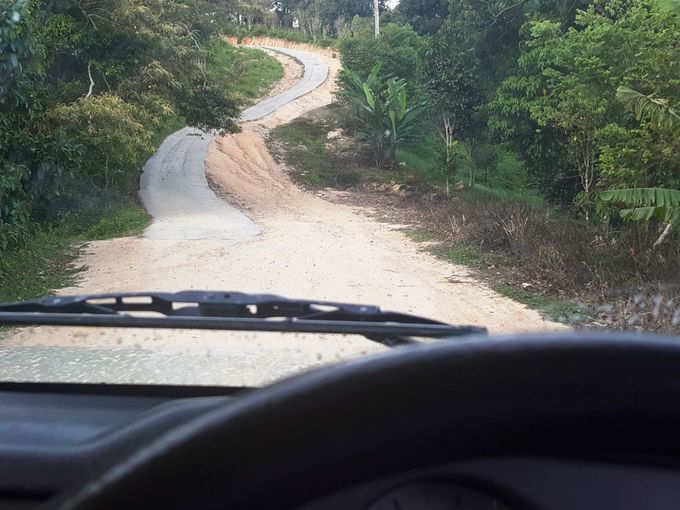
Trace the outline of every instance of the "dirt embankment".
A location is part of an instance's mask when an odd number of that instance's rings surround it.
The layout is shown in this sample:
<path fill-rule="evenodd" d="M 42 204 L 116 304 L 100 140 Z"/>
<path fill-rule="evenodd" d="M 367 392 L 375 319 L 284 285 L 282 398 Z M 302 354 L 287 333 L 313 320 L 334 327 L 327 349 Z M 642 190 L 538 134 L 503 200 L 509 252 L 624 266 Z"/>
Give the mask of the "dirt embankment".
<path fill-rule="evenodd" d="M 239 44 L 238 37 L 228 36 L 223 39 L 233 46 L 249 46 L 285 48 L 309 52 L 323 57 L 332 58 L 336 58 L 339 53 L 336 49 L 330 48 L 323 48 L 305 43 L 294 42 L 279 38 L 259 36 L 245 36 Z"/>
<path fill-rule="evenodd" d="M 286 123 L 312 110 L 332 103 L 342 65 L 338 55 L 332 50 L 278 39 L 260 37 L 256 38 L 244 38 L 242 45 L 281 47 L 301 50 L 317 55 L 329 68 L 328 78 L 324 84 L 310 93 L 283 107 L 267 117 L 254 121 L 241 123 L 242 133 L 215 138 L 211 144 L 206 159 L 206 175 L 215 191 L 253 217 L 259 218 L 271 211 L 285 211 L 297 207 L 293 198 L 299 196 L 300 192 L 289 179 L 284 169 L 271 156 L 264 142 L 269 130 Z M 276 52 L 270 53 L 284 65 L 284 82 L 291 83 L 301 71 L 290 65 L 291 58 Z M 235 37 L 227 41 L 236 45 Z"/>

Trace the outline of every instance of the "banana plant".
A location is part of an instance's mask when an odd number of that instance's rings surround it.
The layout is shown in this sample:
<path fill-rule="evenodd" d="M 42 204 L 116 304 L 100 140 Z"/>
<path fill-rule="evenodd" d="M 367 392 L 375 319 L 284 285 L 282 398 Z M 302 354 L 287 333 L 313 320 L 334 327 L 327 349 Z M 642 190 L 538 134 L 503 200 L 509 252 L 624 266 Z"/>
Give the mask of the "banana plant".
<path fill-rule="evenodd" d="M 340 76 L 340 83 L 342 87 L 338 95 L 349 102 L 355 104 L 362 101 L 364 97 L 364 85 L 368 86 L 372 91 L 381 89 L 383 86 L 379 73 L 381 68 L 381 62 L 373 67 L 366 80 L 362 80 L 360 76 L 346 66 L 343 67 L 343 71 Z"/>
<path fill-rule="evenodd" d="M 660 188 L 634 188 L 604 191 L 600 193 L 600 198 L 605 201 L 624 203 L 627 207 L 620 210 L 620 216 L 625 219 L 636 221 L 648 221 L 652 219 L 663 221 L 666 225 L 663 231 L 654 244 L 654 248 L 658 247 L 669 234 L 680 218 L 680 190 Z"/>
<path fill-rule="evenodd" d="M 396 151 L 398 146 L 418 142 L 422 136 L 421 121 L 425 113 L 425 104 L 421 103 L 410 107 L 407 106 L 407 95 L 406 91 L 407 81 L 394 78 L 387 82 L 387 107 L 391 130 L 389 141 L 390 141 L 390 157 L 392 161 L 396 161 Z"/>
<path fill-rule="evenodd" d="M 382 161 L 384 153 L 385 139 L 384 119 L 387 114 L 384 110 L 384 106 L 381 100 L 381 93 L 385 85 L 379 74 L 381 64 L 376 64 L 371 71 L 366 80 L 362 80 L 360 76 L 349 68 L 345 67 L 341 76 L 342 89 L 338 95 L 353 106 L 356 119 L 360 126 L 358 134 L 358 138 L 368 143 L 373 147 L 375 159 L 378 164 Z"/>
<path fill-rule="evenodd" d="M 396 158 L 396 149 L 401 145 L 415 142 L 419 139 L 421 132 L 419 125 L 425 111 L 424 105 L 420 104 L 409 107 L 406 92 L 407 83 L 404 79 L 391 78 L 386 81 L 382 80 L 379 75 L 380 65 L 376 65 L 364 82 L 356 73 L 345 67 L 342 78 L 343 91 L 339 95 L 355 106 L 355 112 L 361 126 L 360 137 L 372 144 L 378 165 L 385 157 L 386 148 L 389 148 L 388 158 L 393 162 Z"/>
<path fill-rule="evenodd" d="M 625 104 L 628 108 L 632 110 L 638 120 L 647 119 L 659 127 L 672 127 L 680 122 L 680 114 L 673 109 L 670 105 L 669 100 L 652 94 L 646 95 L 640 92 L 625 86 L 620 86 L 617 90 L 616 96 L 619 101 Z"/>

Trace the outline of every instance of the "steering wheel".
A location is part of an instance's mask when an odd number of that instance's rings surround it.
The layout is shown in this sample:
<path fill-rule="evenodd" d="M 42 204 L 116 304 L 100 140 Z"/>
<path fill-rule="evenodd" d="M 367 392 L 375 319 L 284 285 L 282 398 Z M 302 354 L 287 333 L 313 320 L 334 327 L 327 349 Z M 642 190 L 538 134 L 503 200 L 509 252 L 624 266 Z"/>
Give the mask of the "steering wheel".
<path fill-rule="evenodd" d="M 680 458 L 680 344 L 677 339 L 646 335 L 573 333 L 497 337 L 473 337 L 405 347 L 309 372 L 252 392 L 176 428 L 121 459 L 61 501 L 61 509 L 99 509 L 147 504 L 164 508 L 289 508 L 354 484 L 416 468 L 464 460 L 515 455 L 562 456 L 572 458 Z"/>

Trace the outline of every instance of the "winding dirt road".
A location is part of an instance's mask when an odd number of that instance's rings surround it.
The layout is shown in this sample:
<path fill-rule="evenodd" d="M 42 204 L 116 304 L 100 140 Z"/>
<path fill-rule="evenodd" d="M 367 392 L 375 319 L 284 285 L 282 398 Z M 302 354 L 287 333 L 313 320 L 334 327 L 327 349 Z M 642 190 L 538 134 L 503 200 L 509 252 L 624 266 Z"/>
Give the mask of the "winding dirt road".
<path fill-rule="evenodd" d="M 382 308 L 414 313 L 454 323 L 484 325 L 494 332 L 558 329 L 563 326 L 545 321 L 534 311 L 497 294 L 471 277 L 465 268 L 447 263 L 426 254 L 397 230 L 399 226 L 376 222 L 368 217 L 366 209 L 340 205 L 299 190 L 289 180 L 284 169 L 271 158 L 262 139 L 270 129 L 332 101 L 333 86 L 341 65 L 331 51 L 297 47 L 292 49 L 312 52 L 328 66 L 329 77 L 320 87 L 256 121 L 242 123 L 243 133 L 206 140 L 205 173 L 216 193 L 232 205 L 220 204 L 211 214 L 219 218 L 218 224 L 203 228 L 201 237 L 186 233 L 187 217 L 176 207 L 174 223 L 157 218 L 144 236 L 92 242 L 80 261 L 88 267 L 77 287 L 62 290 L 62 294 L 145 290 L 174 291 L 189 289 L 218 289 L 281 294 L 286 296 L 379 304 Z M 384 349 L 360 337 L 345 337 L 190 331 L 119 330 L 54 328 L 25 328 L 1 340 L 0 367 L 5 379 L 251 385 L 266 383 L 305 368 Z M 232 219 L 242 217 L 256 229 L 242 236 L 217 235 L 233 228 Z M 159 175 L 170 175 L 182 158 L 164 158 L 162 152 L 154 157 L 161 167 Z M 287 79 L 300 74 L 300 68 L 285 55 L 276 56 L 285 63 Z M 174 193 L 186 198 L 192 189 L 173 186 Z M 276 41 L 247 41 L 249 45 L 274 46 Z M 202 198 L 214 206 L 215 196 L 207 199 L 202 188 Z M 224 205 L 229 213 L 220 216 L 219 209 Z"/>

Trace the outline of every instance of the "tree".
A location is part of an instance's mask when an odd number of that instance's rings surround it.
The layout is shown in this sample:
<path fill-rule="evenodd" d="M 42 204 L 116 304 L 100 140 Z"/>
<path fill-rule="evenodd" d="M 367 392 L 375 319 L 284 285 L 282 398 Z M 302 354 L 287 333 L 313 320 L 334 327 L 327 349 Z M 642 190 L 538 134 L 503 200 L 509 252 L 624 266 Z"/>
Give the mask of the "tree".
<path fill-rule="evenodd" d="M 215 41 L 235 2 L 228 0 L 77 0 L 0 0 L 0 251 L 26 240 L 31 222 L 52 220 L 72 211 L 135 195 L 141 167 L 153 148 L 152 137 L 163 131 L 169 120 L 183 115 L 188 122 L 205 129 L 235 129 L 233 119 L 238 116 L 237 101 L 222 83 L 216 83 L 214 74 L 207 72 L 211 48 L 207 41 Z M 225 60 L 240 58 L 234 51 Z"/>
<path fill-rule="evenodd" d="M 448 0 L 400 0 L 399 4 L 396 9 L 396 16 L 404 22 L 409 24 L 421 35 L 430 35 L 436 33 L 439 28 L 446 18 L 448 13 L 449 5 Z"/>
<path fill-rule="evenodd" d="M 141 158 L 150 151 L 152 132 L 139 122 L 136 107 L 111 94 L 103 94 L 93 97 L 84 97 L 70 105 L 62 105 L 49 112 L 47 120 L 52 123 L 61 139 L 80 144 L 87 152 L 89 158 L 81 160 L 79 167 L 69 169 L 77 178 L 86 182 L 89 187 L 106 192 L 115 189 L 135 192 L 137 187 L 136 176 L 144 162 Z M 132 185 L 132 191 L 125 188 Z M 133 179 L 129 178 L 132 173 Z"/>
<path fill-rule="evenodd" d="M 480 63 L 472 43 L 458 29 L 457 24 L 447 21 L 436 35 L 428 40 L 423 51 L 424 70 L 424 81 L 432 109 L 441 119 L 441 123 L 448 125 L 454 137 L 464 137 L 468 134 L 475 109 L 482 101 L 478 77 Z"/>
<path fill-rule="evenodd" d="M 479 82 L 480 63 L 476 51 L 474 35 L 463 27 L 465 17 L 457 17 L 452 15 L 446 20 L 437 33 L 428 39 L 423 51 L 424 83 L 427 94 L 431 112 L 439 131 L 442 144 L 440 151 L 440 167 L 445 177 L 447 195 L 449 191 L 449 181 L 455 174 L 460 150 L 464 147 L 458 141 L 473 138 L 472 124 L 476 110 L 482 102 L 483 98 Z"/>
<path fill-rule="evenodd" d="M 409 95 L 414 95 L 420 76 L 420 53 L 423 46 L 423 39 L 416 34 L 411 28 L 394 24 L 386 24 L 381 27 L 381 34 L 378 40 L 374 39 L 372 29 L 367 33 L 362 33 L 353 37 L 343 37 L 340 42 L 340 48 L 344 64 L 362 77 L 367 77 L 376 64 L 380 62 L 381 76 L 386 77 L 397 77 L 407 80 Z"/>
<path fill-rule="evenodd" d="M 529 24 L 525 49 L 519 60 L 519 73 L 505 80 L 491 106 L 491 126 L 508 137 L 519 133 L 513 119 L 519 114 L 523 115 L 526 128 L 520 133 L 527 139 L 517 142 L 526 161 L 530 161 L 538 154 L 545 154 L 545 136 L 553 140 L 552 160 L 558 165 L 536 165 L 536 171 L 544 173 L 547 182 L 578 175 L 579 191 L 588 193 L 596 189 L 633 185 L 673 187 L 679 164 L 673 156 L 678 140 L 665 123 L 651 122 L 649 116 L 632 116 L 621 107 L 621 90 L 643 90 L 646 97 L 638 105 L 649 104 L 651 98 L 676 98 L 679 91 L 673 80 L 679 70 L 677 45 L 673 42 L 678 29 L 677 19 L 660 10 L 654 2 L 645 0 L 604 0 L 575 15 L 575 27 L 565 30 L 560 22 L 536 21 Z M 568 167 L 559 167 L 562 161 L 568 161 Z"/>
<path fill-rule="evenodd" d="M 300 29 L 312 37 L 327 35 L 339 35 L 345 26 L 354 16 L 365 17 L 373 17 L 373 0 L 278 0 L 273 2 L 272 6 L 279 17 L 279 21 L 282 26 L 292 27 L 296 22 Z M 384 11 L 386 7 L 385 0 L 379 0 L 380 11 Z"/>
<path fill-rule="evenodd" d="M 23 160 L 22 149 L 27 145 L 21 136 L 26 128 L 29 119 L 39 115 L 41 107 L 36 88 L 43 73 L 44 52 L 37 35 L 38 25 L 33 15 L 36 5 L 26 0 L 0 0 L 0 254 L 10 247 L 22 244 L 28 238 L 31 229 L 30 214 L 30 195 L 28 191 L 30 180 L 30 169 Z"/>

